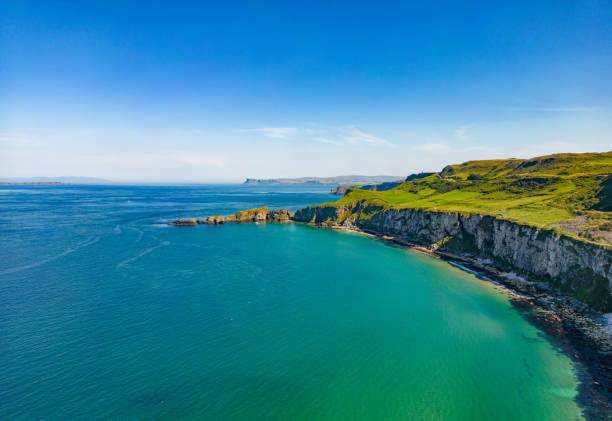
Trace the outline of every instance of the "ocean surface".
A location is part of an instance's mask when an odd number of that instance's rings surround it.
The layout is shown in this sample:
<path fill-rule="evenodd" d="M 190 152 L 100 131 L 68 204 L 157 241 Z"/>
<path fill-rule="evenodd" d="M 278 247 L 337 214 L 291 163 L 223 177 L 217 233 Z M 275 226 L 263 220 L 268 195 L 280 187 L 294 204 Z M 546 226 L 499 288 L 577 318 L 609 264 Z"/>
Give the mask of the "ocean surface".
<path fill-rule="evenodd" d="M 0 420 L 11 420 L 461 420 L 573 420 L 582 417 L 575 400 L 577 384 L 572 363 L 510 305 L 506 294 L 496 286 L 439 260 L 355 233 L 317 229 L 297 224 L 238 224 L 218 226 L 172 227 L 165 224 L 174 218 L 228 214 L 255 206 L 295 208 L 338 199 L 325 187 L 298 187 L 221 185 L 179 187 L 125 186 L 5 187 L 0 190 Z"/>

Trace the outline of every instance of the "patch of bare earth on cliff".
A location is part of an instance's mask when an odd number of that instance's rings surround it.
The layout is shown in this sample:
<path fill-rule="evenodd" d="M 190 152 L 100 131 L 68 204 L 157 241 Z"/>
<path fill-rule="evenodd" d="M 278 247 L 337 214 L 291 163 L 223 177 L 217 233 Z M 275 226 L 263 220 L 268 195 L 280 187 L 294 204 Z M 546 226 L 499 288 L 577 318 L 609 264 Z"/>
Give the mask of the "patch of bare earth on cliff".
<path fill-rule="evenodd" d="M 587 228 L 588 224 L 588 217 L 585 215 L 581 215 L 571 219 L 563 221 L 556 224 L 552 225 L 553 228 L 557 228 L 566 231 L 570 233 L 577 234 L 583 231 Z"/>
<path fill-rule="evenodd" d="M 595 237 L 608 244 L 612 244 L 612 231 L 596 230 L 591 233 L 595 236 Z"/>
<path fill-rule="evenodd" d="M 555 228 L 575 236 L 587 239 L 599 243 L 612 245 L 612 215 L 608 212 L 589 212 L 591 213 L 578 216 L 577 217 L 554 224 L 550 227 Z"/>

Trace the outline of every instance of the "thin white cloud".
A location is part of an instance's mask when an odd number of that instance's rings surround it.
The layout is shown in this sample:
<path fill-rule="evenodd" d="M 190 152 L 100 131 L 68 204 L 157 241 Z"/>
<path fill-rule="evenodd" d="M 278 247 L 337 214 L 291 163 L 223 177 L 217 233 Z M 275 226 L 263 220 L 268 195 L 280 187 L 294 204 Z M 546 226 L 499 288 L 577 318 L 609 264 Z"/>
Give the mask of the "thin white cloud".
<path fill-rule="evenodd" d="M 394 146 L 392 143 L 385 139 L 363 131 L 353 126 L 347 126 L 339 128 L 333 128 L 317 131 L 318 136 L 313 136 L 312 139 L 318 142 L 334 145 L 354 145 L 365 144 L 383 146 Z M 316 133 L 311 129 L 304 129 L 304 132 L 310 135 Z"/>
<path fill-rule="evenodd" d="M 441 143 L 423 143 L 425 144 L 418 145 L 414 148 L 417 150 L 421 152 L 432 153 L 447 153 L 451 150 L 449 146 L 445 144 Z"/>
<path fill-rule="evenodd" d="M 338 141 L 329 139 L 325 137 L 314 137 L 313 139 L 316 141 L 323 143 L 334 145 L 340 145 L 343 143 Z"/>
<path fill-rule="evenodd" d="M 305 140 L 310 139 L 322 143 L 333 145 L 353 145 L 366 144 L 384 146 L 395 146 L 386 139 L 385 139 L 363 131 L 354 126 L 350 125 L 351 126 L 324 128 L 317 129 L 309 128 L 270 127 L 241 130 L 243 132 L 247 132 L 256 133 L 270 138 L 283 139 L 296 138 Z"/>
<path fill-rule="evenodd" d="M 385 145 L 389 146 L 393 144 L 387 140 L 373 135 L 362 131 L 353 126 L 348 126 L 342 129 L 340 136 L 346 143 L 351 144 L 366 143 L 378 145 Z"/>
<path fill-rule="evenodd" d="M 266 137 L 278 139 L 287 139 L 293 136 L 297 133 L 298 129 L 297 128 L 283 127 L 267 127 L 263 128 L 257 128 L 244 130 L 248 132 L 253 132 L 257 133 Z"/>
<path fill-rule="evenodd" d="M 462 139 L 467 139 L 468 137 L 468 129 L 471 127 L 468 125 L 462 125 L 455 129 L 455 137 Z"/>

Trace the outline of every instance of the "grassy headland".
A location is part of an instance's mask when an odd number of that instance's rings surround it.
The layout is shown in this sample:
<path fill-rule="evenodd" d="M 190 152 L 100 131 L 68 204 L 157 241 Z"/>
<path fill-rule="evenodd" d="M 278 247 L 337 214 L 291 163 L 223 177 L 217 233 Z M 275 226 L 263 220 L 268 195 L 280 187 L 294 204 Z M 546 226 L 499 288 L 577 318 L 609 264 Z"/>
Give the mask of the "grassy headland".
<path fill-rule="evenodd" d="M 552 229 L 577 238 L 602 244 L 612 244 L 612 152 L 604 153 L 558 154 L 528 159 L 509 159 L 470 161 L 460 164 L 447 166 L 440 172 L 422 178 L 410 179 L 389 190 L 380 191 L 349 189 L 346 195 L 337 202 L 317 205 L 321 207 L 333 207 L 361 202 L 375 209 L 410 208 L 428 211 L 439 211 L 489 215 L 527 225 Z M 369 215 L 359 214 L 360 219 Z"/>

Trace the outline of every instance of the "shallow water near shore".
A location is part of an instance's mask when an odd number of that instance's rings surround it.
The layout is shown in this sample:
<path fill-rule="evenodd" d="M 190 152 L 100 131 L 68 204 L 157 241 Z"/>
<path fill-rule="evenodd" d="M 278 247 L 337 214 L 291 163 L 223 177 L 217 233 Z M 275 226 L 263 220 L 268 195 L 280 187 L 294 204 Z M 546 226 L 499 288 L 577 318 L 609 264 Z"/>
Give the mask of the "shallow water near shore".
<path fill-rule="evenodd" d="M 223 186 L 159 187 L 14 187 L 0 192 L 0 419 L 189 419 L 255 420 L 421 419 L 476 420 L 581 419 L 575 399 L 577 385 L 571 361 L 546 340 L 545 336 L 515 311 L 502 290 L 442 261 L 355 233 L 317 229 L 298 224 L 234 224 L 218 226 L 170 227 L 165 224 L 172 219 L 231 213 L 254 206 L 297 207 L 336 199 L 325 187 Z"/>

